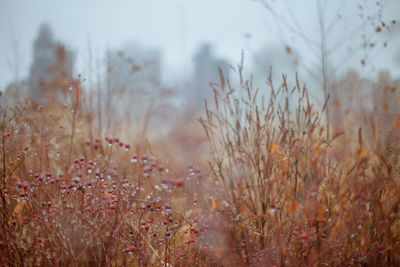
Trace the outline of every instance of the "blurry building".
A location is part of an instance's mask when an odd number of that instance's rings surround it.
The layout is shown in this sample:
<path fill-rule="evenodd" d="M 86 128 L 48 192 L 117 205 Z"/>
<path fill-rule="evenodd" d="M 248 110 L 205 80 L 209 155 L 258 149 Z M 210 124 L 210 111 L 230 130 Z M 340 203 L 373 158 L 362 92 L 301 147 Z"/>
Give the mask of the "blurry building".
<path fill-rule="evenodd" d="M 265 45 L 258 51 L 253 55 L 253 64 L 254 82 L 255 86 L 260 87 L 266 87 L 266 82 L 269 77 L 270 72 L 272 69 L 272 81 L 275 86 L 279 86 L 282 82 L 282 74 L 288 75 L 288 83 L 295 83 L 294 78 L 298 68 L 300 57 L 298 52 L 292 48 L 287 46 L 269 45 Z"/>
<path fill-rule="evenodd" d="M 105 87 L 102 91 L 102 101 L 106 117 L 104 118 L 106 125 L 110 126 L 118 122 L 116 120 L 130 120 L 137 126 L 146 124 L 153 115 L 154 111 L 160 104 L 161 99 L 160 95 L 161 87 L 161 53 L 158 49 L 154 49 L 141 46 L 137 44 L 127 44 L 116 50 L 108 50 L 106 55 L 107 69 Z"/>
<path fill-rule="evenodd" d="M 220 79 L 219 74 L 219 68 L 221 69 L 226 79 L 229 75 L 229 64 L 225 61 L 221 59 L 216 58 L 213 52 L 211 44 L 203 44 L 199 49 L 197 53 L 194 58 L 194 91 L 191 97 L 190 106 L 193 112 L 196 112 L 200 110 L 204 107 L 204 99 L 211 99 L 213 95 L 213 91 L 209 83 L 219 83 Z"/>
<path fill-rule="evenodd" d="M 107 91 L 108 105 L 112 105 L 112 102 L 117 102 L 118 106 L 122 108 L 128 104 L 131 109 L 136 111 L 140 110 L 144 110 L 151 100 L 152 96 L 160 90 L 161 78 L 161 52 L 156 49 L 145 48 L 135 44 L 127 44 L 119 50 L 109 50 L 107 53 Z"/>
<path fill-rule="evenodd" d="M 161 51 L 154 49 L 144 48 L 138 45 L 130 44 L 123 47 L 123 48 L 117 51 L 108 51 L 107 55 L 108 69 L 107 73 L 109 86 L 116 90 L 126 89 L 128 91 L 134 91 L 145 94 L 150 91 L 152 91 L 160 86 L 161 76 Z"/>
<path fill-rule="evenodd" d="M 65 48 L 62 44 L 54 39 L 52 31 L 48 24 L 42 24 L 33 46 L 33 61 L 30 70 L 28 81 L 30 96 L 35 103 L 46 103 L 48 98 L 53 98 L 62 95 L 62 91 L 67 89 L 69 86 L 69 80 L 72 80 L 73 62 L 73 53 Z"/>

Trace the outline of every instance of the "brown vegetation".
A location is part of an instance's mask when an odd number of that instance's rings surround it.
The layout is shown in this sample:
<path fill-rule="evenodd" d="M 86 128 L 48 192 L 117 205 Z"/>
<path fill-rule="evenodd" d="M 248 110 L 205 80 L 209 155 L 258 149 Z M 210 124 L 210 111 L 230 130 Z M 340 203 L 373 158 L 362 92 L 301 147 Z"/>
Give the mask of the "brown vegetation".
<path fill-rule="evenodd" d="M 235 87 L 222 76 L 218 84 L 213 84 L 215 100 L 212 106 L 206 105 L 205 116 L 198 120 L 204 129 L 204 135 L 185 126 L 186 122 L 179 122 L 168 136 L 169 144 L 162 140 L 154 140 L 154 146 L 146 140 L 144 135 L 131 136 L 125 131 L 118 137 L 103 136 L 95 123 L 98 114 L 87 108 L 91 96 L 85 94 L 79 81 L 74 80 L 71 89 L 64 92 L 69 105 L 56 101 L 39 107 L 27 101 L 9 108 L 1 107 L 1 210 L 0 261 L 7 266 L 35 265 L 60 266 L 76 265 L 83 266 L 242 266 L 302 266 L 307 265 L 326 266 L 395 266 L 400 264 L 400 239 L 399 210 L 400 198 L 399 95 L 394 84 L 377 84 L 385 90 L 375 91 L 377 101 L 373 110 L 363 109 L 364 116 L 338 109 L 348 108 L 340 100 L 340 91 L 331 106 L 338 114 L 327 136 L 324 118 L 327 104 L 319 108 L 310 101 L 307 88 L 297 79 L 295 88 L 289 88 L 284 77 L 281 85 L 275 86 L 270 79 L 267 89 L 256 89 L 242 75 L 242 66 L 239 66 L 240 83 Z M 194 166 L 183 166 L 188 156 Z M 382 121 L 386 122 L 384 131 L 378 131 Z M 209 146 L 203 143 L 208 138 Z"/>

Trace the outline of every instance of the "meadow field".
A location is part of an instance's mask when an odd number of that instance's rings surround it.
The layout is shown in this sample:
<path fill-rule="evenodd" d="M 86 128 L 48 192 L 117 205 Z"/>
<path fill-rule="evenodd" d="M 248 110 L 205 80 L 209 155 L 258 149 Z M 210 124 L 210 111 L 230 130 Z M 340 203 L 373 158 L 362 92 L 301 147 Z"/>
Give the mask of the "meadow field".
<path fill-rule="evenodd" d="M 13 12 L 24 43 L 16 38 L 9 53 L 0 47 L 0 53 L 15 59 L 10 65 L 14 70 L 1 76 L 0 81 L 10 84 L 0 90 L 0 266 L 230 266 L 372 266 L 400 266 L 400 50 L 400 30 L 398 20 L 385 11 L 385 5 L 399 6 L 396 1 L 359 1 L 350 8 L 345 5 L 352 1 L 308 1 L 309 7 L 294 1 L 209 1 L 205 4 L 158 0 L 156 9 L 147 1 L 126 1 L 124 5 L 98 1 L 76 1 L 70 5 L 43 1 L 40 7 L 27 1 L 1 3 L 0 13 Z M 109 49 L 107 42 L 121 43 L 142 36 L 144 45 L 130 44 L 123 48 L 127 55 L 113 47 Z M 32 30 L 37 14 L 54 21 L 41 25 L 32 46 Z M 78 47 L 75 52 L 54 36 L 50 24 Z M 225 56 L 241 52 L 242 56 L 240 64 L 231 66 Z M 32 52 L 32 62 L 18 54 L 18 44 Z M 177 66 L 162 63 L 162 51 L 173 52 L 165 58 Z M 196 50 L 192 71 L 187 56 Z M 262 27 L 257 24 L 264 18 L 275 22 Z M 213 45 L 219 44 L 221 53 L 212 54 Z M 246 58 L 249 54 L 254 57 L 252 70 Z M 159 49 L 148 48 L 151 42 L 161 44 Z M 82 43 L 88 43 L 89 53 L 82 52 Z M 7 66 L 0 61 L 0 72 Z M 26 65 L 20 70 L 18 60 Z M 275 31 L 278 42 L 271 38 Z M 314 31 L 304 30 L 308 24 Z M 201 37 L 208 42 L 200 45 Z M 260 40 L 270 40 L 263 46 Z"/>
<path fill-rule="evenodd" d="M 204 110 L 195 121 L 178 120 L 166 136 L 150 139 L 129 129 L 130 122 L 115 124 L 112 129 L 100 128 L 95 122 L 98 115 L 87 108 L 90 96 L 82 90 L 79 77 L 63 93 L 63 101 L 52 101 L 40 106 L 27 99 L 12 106 L 1 106 L 1 221 L 0 260 L 3 266 L 295 266 L 395 266 L 400 264 L 400 224 L 399 215 L 400 193 L 400 118 L 398 81 L 383 79 L 372 83 L 374 90 L 373 103 L 343 102 L 339 99 L 357 98 L 357 83 L 357 77 L 342 81 L 353 86 L 354 91 L 337 92 L 336 97 L 322 105 L 314 104 L 310 99 L 307 88 L 300 78 L 290 83 L 295 85 L 290 88 L 284 75 L 281 84 L 274 84 L 268 78 L 265 88 L 253 88 L 251 81 L 244 79 L 239 65 L 240 80 L 234 85 L 221 74 L 219 82 L 212 84 L 215 98 L 205 105 Z M 184 157 L 193 159 L 192 165 L 186 165 Z M 325 115 L 329 107 L 330 119 Z"/>

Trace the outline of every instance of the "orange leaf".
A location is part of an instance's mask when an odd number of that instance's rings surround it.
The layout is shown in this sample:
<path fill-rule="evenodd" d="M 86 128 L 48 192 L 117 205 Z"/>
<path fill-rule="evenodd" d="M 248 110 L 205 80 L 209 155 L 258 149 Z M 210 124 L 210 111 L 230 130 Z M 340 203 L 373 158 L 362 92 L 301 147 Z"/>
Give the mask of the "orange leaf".
<path fill-rule="evenodd" d="M 315 168 L 318 162 L 318 159 L 320 158 L 316 157 L 312 160 L 311 164 L 311 168 Z"/>
<path fill-rule="evenodd" d="M 340 107 L 341 105 L 340 101 L 339 100 L 335 100 L 334 102 L 333 100 L 333 105 L 336 107 Z"/>
<path fill-rule="evenodd" d="M 356 151 L 356 155 L 359 157 L 361 157 L 365 156 L 365 153 L 361 148 Z"/>
<path fill-rule="evenodd" d="M 388 109 L 388 102 L 389 101 L 385 100 L 383 106 L 384 110 L 387 111 Z"/>
<path fill-rule="evenodd" d="M 290 208 L 290 212 L 293 216 L 297 208 L 298 204 L 297 200 L 293 200 L 291 203 Z"/>
<path fill-rule="evenodd" d="M 274 152 L 277 146 L 278 145 L 274 142 L 271 142 L 270 145 L 270 151 L 273 152 Z"/>
<path fill-rule="evenodd" d="M 218 199 L 214 199 L 211 204 L 211 208 L 213 212 L 214 211 L 218 208 Z"/>
<path fill-rule="evenodd" d="M 280 241 L 282 242 L 280 242 L 282 254 L 285 255 L 287 251 L 286 247 L 282 240 Z"/>
<path fill-rule="evenodd" d="M 323 208 L 321 205 L 318 209 L 317 214 L 317 219 L 320 220 L 323 218 Z"/>
<path fill-rule="evenodd" d="M 400 126 L 400 120 L 399 119 L 395 119 L 393 122 L 393 127 L 395 128 L 399 128 Z"/>

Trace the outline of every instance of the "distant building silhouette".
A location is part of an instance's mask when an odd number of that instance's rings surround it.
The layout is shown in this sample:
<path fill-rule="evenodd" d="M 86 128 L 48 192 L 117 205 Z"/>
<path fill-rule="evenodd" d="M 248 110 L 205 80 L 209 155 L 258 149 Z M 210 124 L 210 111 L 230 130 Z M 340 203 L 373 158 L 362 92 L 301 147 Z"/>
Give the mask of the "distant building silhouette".
<path fill-rule="evenodd" d="M 209 99 L 213 96 L 213 92 L 210 86 L 210 82 L 219 82 L 220 80 L 218 67 L 219 69 L 220 67 L 225 76 L 229 76 L 229 64 L 224 60 L 215 58 L 210 44 L 203 44 L 198 51 L 194 58 L 194 93 L 192 97 L 191 106 L 196 111 L 204 107 L 204 99 Z"/>
<path fill-rule="evenodd" d="M 159 50 L 151 49 L 147 49 L 134 44 L 128 44 L 118 51 L 108 51 L 107 55 L 108 67 L 108 73 L 107 71 L 109 86 L 114 89 L 118 89 L 125 88 L 130 91 L 135 90 L 139 92 L 143 92 L 150 90 L 154 90 L 155 87 L 159 87 L 161 79 L 161 54 Z"/>
<path fill-rule="evenodd" d="M 73 52 L 66 50 L 62 44 L 54 40 L 53 34 L 49 25 L 47 24 L 42 24 L 39 30 L 39 33 L 34 43 L 33 50 L 33 61 L 30 70 L 28 81 L 30 95 L 33 101 L 41 104 L 47 102 L 47 98 L 51 97 L 52 98 L 58 96 L 61 90 L 67 90 L 67 88 L 59 88 L 62 87 L 68 87 L 69 85 L 67 80 L 71 79 L 73 68 Z M 58 78 L 58 82 L 54 81 Z"/>
<path fill-rule="evenodd" d="M 253 72 L 255 76 L 254 79 L 255 86 L 262 87 L 266 85 L 266 81 L 270 73 L 272 67 L 272 79 L 273 83 L 277 86 L 282 83 L 282 74 L 288 74 L 294 77 L 295 74 L 298 70 L 298 66 L 300 58 L 299 54 L 293 48 L 286 46 L 288 47 L 273 45 L 265 45 L 258 51 L 253 55 Z M 290 78 L 288 82 L 294 82 L 294 79 Z"/>
<path fill-rule="evenodd" d="M 130 110 L 130 116 L 134 119 L 142 118 L 144 113 L 154 101 L 153 99 L 155 94 L 160 91 L 161 85 L 161 53 L 158 49 L 145 48 L 136 44 L 128 44 L 117 50 L 109 50 L 106 55 L 107 61 L 107 90 L 105 90 L 105 108 L 117 107 L 118 111 Z"/>

